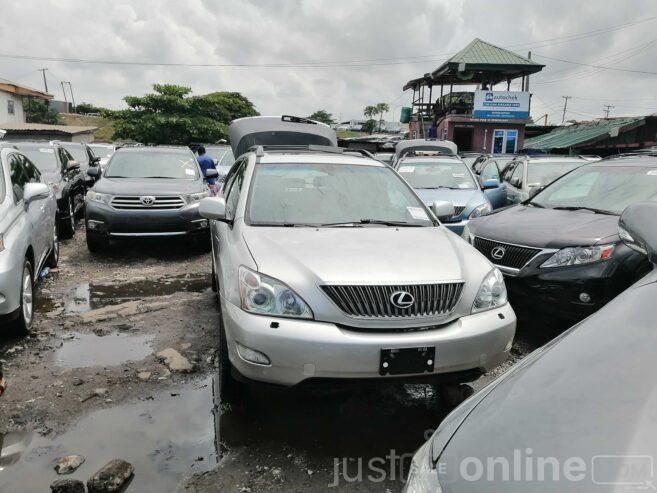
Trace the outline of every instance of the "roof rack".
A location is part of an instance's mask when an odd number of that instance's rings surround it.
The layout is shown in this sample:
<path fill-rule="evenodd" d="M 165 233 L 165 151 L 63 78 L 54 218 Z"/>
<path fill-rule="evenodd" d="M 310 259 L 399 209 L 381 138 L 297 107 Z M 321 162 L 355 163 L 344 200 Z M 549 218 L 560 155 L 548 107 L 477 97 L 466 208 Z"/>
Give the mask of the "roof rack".
<path fill-rule="evenodd" d="M 247 151 L 255 152 L 257 157 L 263 157 L 265 152 L 312 152 L 336 154 L 359 154 L 367 158 L 376 159 L 369 151 L 362 149 L 348 149 L 340 147 L 317 145 L 312 144 L 308 145 L 258 145 L 250 147 Z"/>

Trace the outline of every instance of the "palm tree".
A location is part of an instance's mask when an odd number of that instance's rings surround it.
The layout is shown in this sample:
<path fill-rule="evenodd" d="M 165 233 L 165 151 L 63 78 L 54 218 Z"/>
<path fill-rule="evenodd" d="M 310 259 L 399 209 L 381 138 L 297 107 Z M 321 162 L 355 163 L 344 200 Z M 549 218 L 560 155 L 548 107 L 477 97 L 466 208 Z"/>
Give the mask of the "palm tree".
<path fill-rule="evenodd" d="M 379 122 L 379 133 L 381 130 L 381 124 L 383 120 L 383 113 L 388 112 L 389 110 L 389 105 L 386 103 L 379 103 L 374 107 L 376 111 L 377 112 L 375 113 L 380 115 Z"/>

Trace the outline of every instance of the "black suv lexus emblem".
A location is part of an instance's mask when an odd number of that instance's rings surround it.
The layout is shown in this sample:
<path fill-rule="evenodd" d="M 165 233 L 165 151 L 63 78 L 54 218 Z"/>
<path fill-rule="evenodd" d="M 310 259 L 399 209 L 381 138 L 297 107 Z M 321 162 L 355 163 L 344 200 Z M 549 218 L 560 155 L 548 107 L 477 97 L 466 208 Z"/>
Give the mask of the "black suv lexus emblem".
<path fill-rule="evenodd" d="M 506 249 L 502 246 L 495 246 L 491 251 L 491 257 L 497 260 L 499 260 L 503 258 L 506 252 Z"/>
<path fill-rule="evenodd" d="M 390 300 L 393 305 L 398 308 L 404 309 L 408 308 L 413 305 L 415 300 L 412 294 L 406 291 L 395 291 L 390 295 Z"/>

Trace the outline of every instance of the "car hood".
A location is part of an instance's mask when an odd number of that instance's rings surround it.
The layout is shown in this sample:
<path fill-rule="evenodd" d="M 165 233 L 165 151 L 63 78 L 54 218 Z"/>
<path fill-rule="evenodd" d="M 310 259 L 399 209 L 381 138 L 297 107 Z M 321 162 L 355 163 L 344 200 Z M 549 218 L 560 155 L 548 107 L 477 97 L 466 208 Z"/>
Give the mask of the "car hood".
<path fill-rule="evenodd" d="M 486 201 L 481 191 L 476 189 L 453 190 L 449 189 L 415 189 L 415 191 L 424 203 L 430 205 L 435 201 L 447 201 L 452 202 L 454 206 L 464 206 L 468 204 L 477 205 Z"/>
<path fill-rule="evenodd" d="M 657 393 L 645 377 L 657 373 L 657 360 L 654 356 L 654 348 L 657 343 L 653 312 L 649 308 L 657 295 L 657 272 L 652 272 L 652 283 L 639 283 L 622 294 L 604 308 L 556 341 L 528 356 L 528 362 L 521 361 L 493 384 L 494 388 L 482 396 L 451 436 L 433 435 L 433 445 L 448 442 L 443 449 L 434 451 L 434 458 L 439 453 L 448 463 L 450 457 L 478 457 L 485 465 L 488 458 L 506 458 L 513 465 L 514 451 L 521 454 L 523 462 L 530 447 L 532 459 L 553 457 L 558 460 L 561 468 L 570 457 L 581 458 L 589 467 L 585 481 L 570 482 L 562 478 L 557 487 L 548 481 L 528 487 L 527 483 L 510 481 L 487 482 L 484 489 L 491 493 L 505 493 L 534 491 L 595 492 L 625 491 L 612 484 L 605 487 L 591 482 L 595 460 L 602 460 L 597 465 L 608 482 L 621 481 L 614 473 L 619 473 L 623 456 L 657 456 Z M 444 493 L 467 493 L 482 491 L 480 482 L 457 480 L 444 483 Z M 597 456 L 617 456 L 612 461 Z M 546 475 L 549 479 L 552 473 L 548 466 Z"/>
<path fill-rule="evenodd" d="M 155 179 L 111 178 L 107 178 L 103 177 L 94 185 L 93 190 L 99 193 L 105 193 L 113 195 L 175 195 L 195 193 L 203 191 L 205 187 L 202 181 L 198 180 Z"/>
<path fill-rule="evenodd" d="M 569 246 L 585 246 L 618 241 L 618 216 L 598 214 L 586 211 L 571 211 L 535 208 L 519 205 L 484 217 L 478 218 L 470 222 L 469 227 L 473 235 L 502 242 L 544 248 L 561 248 Z"/>
<path fill-rule="evenodd" d="M 463 279 L 462 256 L 453 245 L 451 234 L 442 227 L 410 227 L 404 228 L 382 227 L 290 228 L 250 227 L 244 230 L 244 237 L 260 272 L 281 279 L 287 280 L 300 274 L 307 278 L 314 278 L 318 283 L 335 284 L 366 284 L 415 283 Z"/>

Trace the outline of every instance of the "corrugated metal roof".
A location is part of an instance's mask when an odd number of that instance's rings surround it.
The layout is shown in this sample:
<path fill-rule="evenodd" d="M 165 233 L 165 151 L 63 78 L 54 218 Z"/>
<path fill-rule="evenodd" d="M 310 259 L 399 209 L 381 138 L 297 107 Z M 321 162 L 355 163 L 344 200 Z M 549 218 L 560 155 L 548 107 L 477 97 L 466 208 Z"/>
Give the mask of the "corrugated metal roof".
<path fill-rule="evenodd" d="M 74 135 L 75 134 L 91 132 L 95 131 L 99 127 L 91 126 L 77 126 L 55 125 L 32 123 L 5 123 L 0 125 L 0 129 L 8 131 L 20 131 L 43 132 L 45 133 L 50 132 L 56 132 Z"/>
<path fill-rule="evenodd" d="M 525 140 L 524 149 L 546 150 L 557 149 L 565 149 L 579 146 L 607 138 L 616 137 L 620 133 L 631 129 L 644 122 L 646 117 L 631 117 L 625 118 L 606 119 L 583 123 L 557 128 L 546 134 Z"/>
<path fill-rule="evenodd" d="M 540 64 L 502 48 L 493 45 L 478 38 L 476 38 L 471 42 L 465 48 L 449 59 L 447 63 L 463 63 L 476 65 L 487 64 L 515 65 L 540 66 Z"/>

